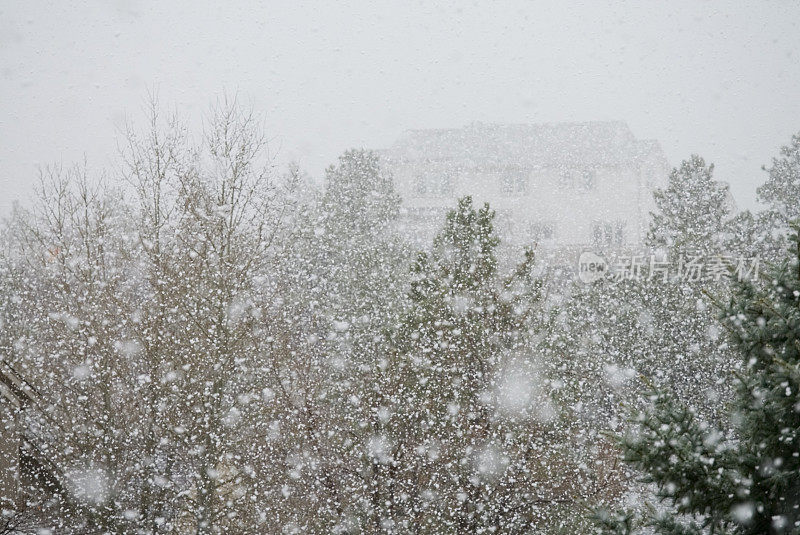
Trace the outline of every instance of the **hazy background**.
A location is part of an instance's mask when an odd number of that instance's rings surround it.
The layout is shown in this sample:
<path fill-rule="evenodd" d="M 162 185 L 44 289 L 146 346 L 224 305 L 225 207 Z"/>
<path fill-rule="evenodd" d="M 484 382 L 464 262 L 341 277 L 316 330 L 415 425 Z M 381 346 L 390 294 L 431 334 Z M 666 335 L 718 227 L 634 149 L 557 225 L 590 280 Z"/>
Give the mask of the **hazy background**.
<path fill-rule="evenodd" d="M 39 164 L 87 159 L 93 169 L 109 166 L 114 161 L 117 133 L 127 120 L 138 121 L 149 90 L 158 92 L 161 102 L 197 117 L 225 90 L 263 113 L 279 163 L 295 159 L 315 177 L 345 149 L 352 146 L 379 148 L 390 145 L 406 128 L 460 127 L 472 121 L 522 123 L 617 119 L 626 121 L 638 138 L 658 138 L 673 166 L 695 151 L 717 165 L 716 178 L 730 181 L 740 207 L 755 206 L 755 187 L 765 179 L 761 169 L 800 126 L 800 2 L 751 2 L 495 2 L 475 3 L 405 2 L 141 2 L 135 1 L 57 2 L 0 0 L 0 214 L 7 214 L 13 200 L 28 197 Z"/>

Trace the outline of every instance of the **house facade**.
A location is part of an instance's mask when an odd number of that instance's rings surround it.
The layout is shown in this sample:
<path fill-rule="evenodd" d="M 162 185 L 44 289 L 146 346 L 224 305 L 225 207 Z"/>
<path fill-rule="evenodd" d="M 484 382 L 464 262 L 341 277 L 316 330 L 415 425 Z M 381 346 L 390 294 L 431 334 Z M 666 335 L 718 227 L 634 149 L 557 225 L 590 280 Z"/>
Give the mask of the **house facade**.
<path fill-rule="evenodd" d="M 666 186 L 670 168 L 657 141 L 637 139 L 624 122 L 590 122 L 528 125 L 472 124 L 460 129 L 411 130 L 390 148 L 381 152 L 386 168 L 391 171 L 404 203 L 403 222 L 406 231 L 421 242 L 428 242 L 440 226 L 444 215 L 460 196 L 471 195 L 476 203 L 488 202 L 497 212 L 496 224 L 504 240 L 513 245 L 535 245 L 540 251 L 572 249 L 590 247 L 594 249 L 629 249 L 641 246 L 647 233 L 650 212 L 654 210 L 652 191 Z"/>

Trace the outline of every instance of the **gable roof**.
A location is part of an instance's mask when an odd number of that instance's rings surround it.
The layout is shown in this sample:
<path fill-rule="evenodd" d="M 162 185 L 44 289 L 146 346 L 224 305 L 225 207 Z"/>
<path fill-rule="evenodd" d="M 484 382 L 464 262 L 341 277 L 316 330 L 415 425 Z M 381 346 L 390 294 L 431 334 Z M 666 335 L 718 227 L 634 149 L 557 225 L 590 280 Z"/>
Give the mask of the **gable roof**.
<path fill-rule="evenodd" d="M 534 168 L 541 167 L 566 167 L 576 165 L 614 165 L 626 163 L 654 153 L 663 158 L 660 146 L 655 140 L 637 140 L 624 122 L 616 121 L 540 124 L 495 124 L 473 123 L 458 129 L 430 129 L 409 131 L 383 154 L 391 159 L 441 161 L 456 161 L 475 165 L 496 164 L 511 164 Z"/>

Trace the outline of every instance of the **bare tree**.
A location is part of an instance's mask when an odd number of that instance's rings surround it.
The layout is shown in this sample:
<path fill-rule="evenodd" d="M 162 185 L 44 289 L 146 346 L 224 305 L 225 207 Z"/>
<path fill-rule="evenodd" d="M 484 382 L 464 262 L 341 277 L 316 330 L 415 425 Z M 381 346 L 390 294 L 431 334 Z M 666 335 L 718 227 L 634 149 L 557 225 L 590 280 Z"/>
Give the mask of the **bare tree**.
<path fill-rule="evenodd" d="M 109 532 L 139 525 L 151 533 L 178 529 L 207 533 L 256 521 L 254 499 L 265 482 L 255 477 L 263 458 L 254 437 L 269 435 L 271 421 L 263 403 L 253 403 L 277 380 L 269 346 L 262 333 L 271 330 L 275 293 L 270 281 L 273 245 L 281 236 L 291 205 L 283 196 L 290 192 L 297 173 L 276 177 L 258 120 L 232 101 L 224 101 L 212 109 L 201 144 L 193 146 L 182 123 L 173 115 L 162 122 L 155 102 L 150 108 L 148 129 L 141 135 L 130 128 L 122 152 L 127 190 L 114 191 L 89 179 L 84 168 L 43 170 L 37 206 L 30 212 L 18 211 L 5 230 L 2 349 L 43 394 L 44 406 L 30 418 L 28 431 L 48 457 L 63 470 L 63 483 L 70 499 L 81 506 L 80 519 L 74 514 L 73 525 L 89 523 Z M 59 520 L 63 527 L 71 524 L 66 509 Z"/>

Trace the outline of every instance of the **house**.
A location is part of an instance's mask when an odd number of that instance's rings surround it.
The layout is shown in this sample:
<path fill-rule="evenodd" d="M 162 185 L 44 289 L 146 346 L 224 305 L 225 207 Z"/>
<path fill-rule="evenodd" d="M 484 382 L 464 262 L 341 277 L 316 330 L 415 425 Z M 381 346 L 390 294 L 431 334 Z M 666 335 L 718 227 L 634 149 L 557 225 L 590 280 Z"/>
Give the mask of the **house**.
<path fill-rule="evenodd" d="M 642 245 L 647 232 L 650 212 L 654 210 L 652 191 L 667 184 L 670 168 L 657 141 L 637 139 L 624 122 L 602 122 L 541 124 L 471 124 L 462 128 L 419 130 L 410 131 L 390 148 L 380 152 L 386 168 L 392 172 L 396 186 L 404 201 L 404 224 L 409 235 L 427 244 L 441 224 L 446 211 L 454 206 L 458 197 L 471 194 L 477 203 L 489 202 L 497 212 L 496 225 L 504 240 L 516 245 L 534 244 L 541 250 L 585 248 L 604 249 L 634 248 Z"/>

